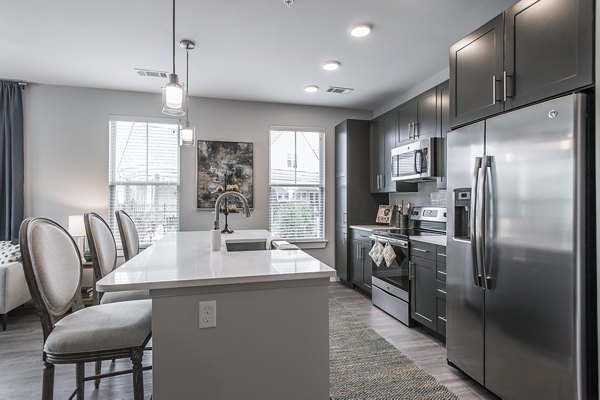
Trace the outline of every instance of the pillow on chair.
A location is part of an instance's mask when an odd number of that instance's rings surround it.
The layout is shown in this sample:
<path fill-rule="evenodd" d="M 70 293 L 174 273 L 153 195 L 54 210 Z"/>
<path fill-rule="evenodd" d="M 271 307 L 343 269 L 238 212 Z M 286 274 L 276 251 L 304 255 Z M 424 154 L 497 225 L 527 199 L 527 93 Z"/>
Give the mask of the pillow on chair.
<path fill-rule="evenodd" d="M 0 265 L 7 264 L 15 262 L 21 262 L 21 255 L 20 248 L 19 244 L 14 244 L 10 241 L 0 241 Z"/>

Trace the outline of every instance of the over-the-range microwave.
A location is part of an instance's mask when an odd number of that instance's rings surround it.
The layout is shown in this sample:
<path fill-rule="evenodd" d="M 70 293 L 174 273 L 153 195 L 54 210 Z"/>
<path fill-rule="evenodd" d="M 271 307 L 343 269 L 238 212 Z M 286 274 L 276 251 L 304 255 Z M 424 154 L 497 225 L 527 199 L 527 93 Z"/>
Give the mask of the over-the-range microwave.
<path fill-rule="evenodd" d="M 420 182 L 433 180 L 437 177 L 443 176 L 444 172 L 444 138 L 428 138 L 395 148 L 391 150 L 392 166 L 392 181 Z"/>

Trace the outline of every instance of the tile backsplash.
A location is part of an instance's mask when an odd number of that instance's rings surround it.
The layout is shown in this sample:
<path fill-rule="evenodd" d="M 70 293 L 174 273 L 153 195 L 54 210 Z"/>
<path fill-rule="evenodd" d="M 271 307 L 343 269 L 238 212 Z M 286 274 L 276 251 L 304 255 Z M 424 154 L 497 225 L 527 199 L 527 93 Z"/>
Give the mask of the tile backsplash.
<path fill-rule="evenodd" d="M 422 206 L 445 207 L 447 206 L 447 192 L 443 189 L 437 189 L 436 182 L 425 182 L 417 184 L 419 191 L 414 193 L 391 193 L 389 196 L 389 200 L 390 204 L 401 204 L 403 200 L 405 203 L 408 202 L 415 206 Z"/>

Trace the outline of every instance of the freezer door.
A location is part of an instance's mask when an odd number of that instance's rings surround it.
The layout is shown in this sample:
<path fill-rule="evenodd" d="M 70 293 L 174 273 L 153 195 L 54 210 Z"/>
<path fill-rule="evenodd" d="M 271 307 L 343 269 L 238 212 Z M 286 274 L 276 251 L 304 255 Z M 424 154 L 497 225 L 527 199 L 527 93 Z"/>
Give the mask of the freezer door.
<path fill-rule="evenodd" d="M 475 286 L 470 242 L 467 238 L 459 239 L 460 233 L 455 232 L 455 222 L 461 218 L 455 218 L 455 210 L 466 211 L 455 206 L 455 189 L 469 190 L 472 185 L 475 159 L 483 157 L 484 143 L 484 121 L 448 133 L 447 140 L 447 187 L 449 210 L 447 218 L 447 335 L 446 339 L 448 360 L 480 383 L 484 384 L 484 324 L 483 317 L 484 298 L 483 289 Z"/>
<path fill-rule="evenodd" d="M 492 118 L 486 122 L 486 154 L 490 156 L 491 166 L 488 172 L 486 207 L 488 231 L 487 245 L 487 272 L 491 289 L 485 293 L 485 386 L 500 397 L 507 399 L 576 399 L 576 270 L 574 249 L 575 191 L 575 117 L 574 96 L 568 96 Z"/>

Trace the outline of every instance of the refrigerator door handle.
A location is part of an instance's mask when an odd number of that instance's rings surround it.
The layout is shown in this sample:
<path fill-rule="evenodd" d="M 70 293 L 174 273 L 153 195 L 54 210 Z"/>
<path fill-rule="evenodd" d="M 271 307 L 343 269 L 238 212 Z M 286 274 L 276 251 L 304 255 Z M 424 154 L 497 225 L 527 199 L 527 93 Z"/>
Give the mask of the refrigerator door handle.
<path fill-rule="evenodd" d="M 480 191 L 479 213 L 481 222 L 478 226 L 480 242 L 478 242 L 481 259 L 482 287 L 487 290 L 491 289 L 491 251 L 488 251 L 489 240 L 489 233 L 491 232 L 492 226 L 486 216 L 493 220 L 493 210 L 490 206 L 493 199 L 493 191 L 492 180 L 487 178 L 491 175 L 492 157 L 485 155 L 482 160 L 481 170 L 479 171 Z M 488 192 L 490 195 L 488 198 Z"/>
<path fill-rule="evenodd" d="M 470 237 L 473 279 L 474 286 L 481 287 L 481 276 L 479 273 L 478 259 L 477 242 L 477 220 L 476 216 L 478 211 L 478 182 L 479 170 L 481 166 L 482 157 L 476 157 L 475 160 L 472 178 L 471 208 L 470 213 L 470 229 L 469 233 Z"/>

